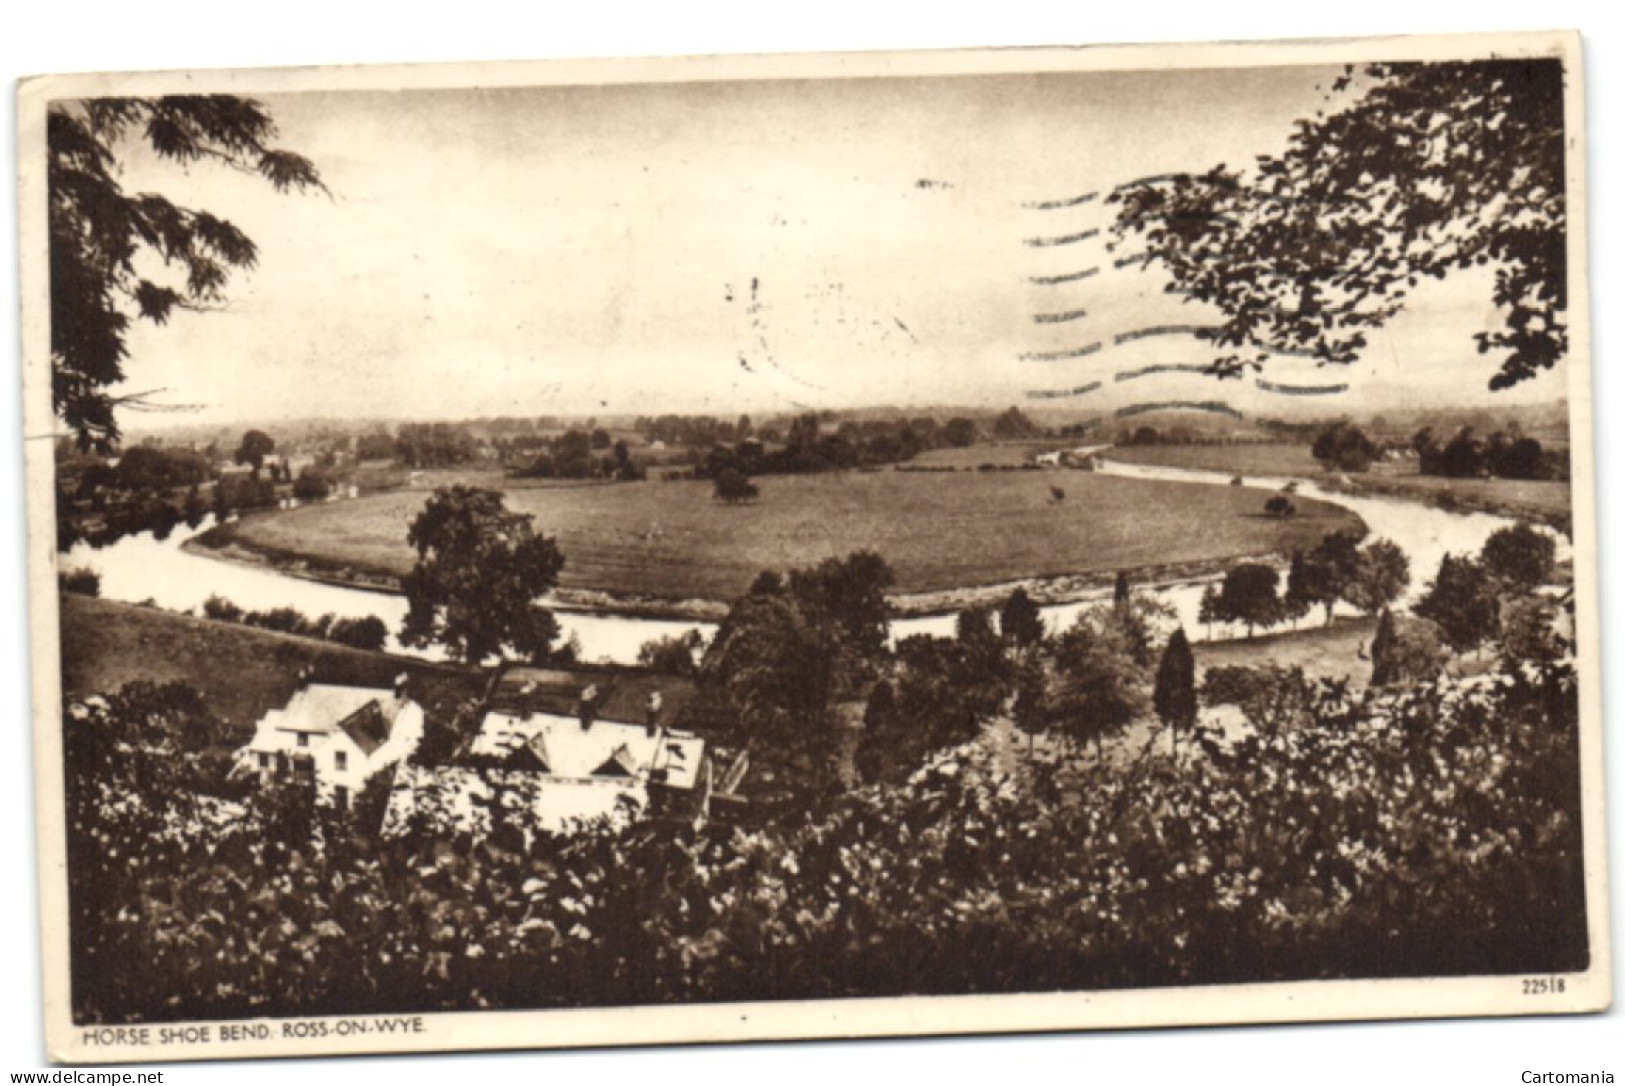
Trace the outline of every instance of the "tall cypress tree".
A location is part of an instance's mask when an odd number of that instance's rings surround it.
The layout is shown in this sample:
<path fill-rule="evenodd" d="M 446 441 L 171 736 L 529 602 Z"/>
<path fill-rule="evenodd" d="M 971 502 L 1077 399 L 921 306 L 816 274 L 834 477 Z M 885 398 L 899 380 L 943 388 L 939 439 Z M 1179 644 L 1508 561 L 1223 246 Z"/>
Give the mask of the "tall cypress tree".
<path fill-rule="evenodd" d="M 1187 638 L 1181 626 L 1175 630 L 1164 649 L 1156 676 L 1153 695 L 1153 705 L 1158 716 L 1170 731 L 1171 746 L 1177 753 L 1177 736 L 1180 730 L 1189 731 L 1194 728 L 1197 711 L 1194 656 Z"/>
<path fill-rule="evenodd" d="M 1397 677 L 1396 662 L 1393 658 L 1395 635 L 1395 624 L 1391 609 L 1385 608 L 1381 612 L 1371 644 L 1370 655 L 1372 664 L 1371 687 L 1381 687 L 1393 683 Z"/>

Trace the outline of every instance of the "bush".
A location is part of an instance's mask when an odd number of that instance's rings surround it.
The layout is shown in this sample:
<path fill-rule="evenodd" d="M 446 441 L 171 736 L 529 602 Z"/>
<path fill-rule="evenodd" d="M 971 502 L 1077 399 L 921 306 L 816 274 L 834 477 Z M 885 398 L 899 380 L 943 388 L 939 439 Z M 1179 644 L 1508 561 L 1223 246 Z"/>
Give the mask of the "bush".
<path fill-rule="evenodd" d="M 241 621 L 245 613 L 243 609 L 232 602 L 217 595 L 212 595 L 204 601 L 203 610 L 205 617 L 218 621 L 237 622 Z"/>
<path fill-rule="evenodd" d="M 312 620 L 294 608 L 285 607 L 264 611 L 246 611 L 234 603 L 217 595 L 211 595 L 203 604 L 204 617 L 212 620 L 237 623 L 258 628 L 328 641 L 364 650 L 382 651 L 388 643 L 389 633 L 387 625 L 377 616 L 368 616 L 358 619 L 339 618 L 329 613 Z"/>
<path fill-rule="evenodd" d="M 306 468 L 299 475 L 293 486 L 293 496 L 303 501 L 318 501 L 326 499 L 331 492 L 331 485 L 325 473 L 313 468 Z"/>
<path fill-rule="evenodd" d="M 72 992 L 76 1019 L 84 1023 L 865 996 L 1058 991 L 1340 978 L 1544 974 L 1583 969 L 1588 959 L 1580 824 L 1576 675 L 1560 664 L 1471 684 L 1430 684 L 1378 697 L 1353 710 L 1317 707 L 1304 727 L 1226 745 L 1201 734 L 1178 761 L 1152 751 L 1128 764 L 1014 763 L 975 743 L 940 754 L 898 786 L 861 789 L 831 808 L 760 826 L 643 826 L 536 839 L 509 850 L 478 847 L 485 834 L 433 822 L 374 843 L 325 828 L 300 838 L 300 807 L 257 805 L 239 820 L 202 820 L 172 773 L 187 760 L 109 738 L 142 737 L 153 725 L 118 706 L 69 713 L 67 745 L 92 759 L 69 764 Z"/>
<path fill-rule="evenodd" d="M 370 615 L 360 619 L 336 619 L 325 635 L 329 640 L 355 648 L 373 651 L 382 651 L 387 645 L 389 633 L 387 626 L 379 617 Z"/>
<path fill-rule="evenodd" d="M 94 597 L 99 596 L 101 579 L 99 573 L 89 567 L 58 571 L 59 590 Z"/>
<path fill-rule="evenodd" d="M 656 638 L 641 644 L 638 655 L 638 662 L 640 666 L 671 675 L 693 675 L 698 671 L 697 656 L 705 641 L 697 630 L 689 630 L 678 635 Z"/>

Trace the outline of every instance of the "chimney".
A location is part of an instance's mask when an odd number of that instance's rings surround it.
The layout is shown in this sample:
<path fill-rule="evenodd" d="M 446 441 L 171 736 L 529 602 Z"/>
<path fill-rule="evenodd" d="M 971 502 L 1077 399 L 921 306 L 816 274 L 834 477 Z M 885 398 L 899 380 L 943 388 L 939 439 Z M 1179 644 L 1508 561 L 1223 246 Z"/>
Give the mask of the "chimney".
<path fill-rule="evenodd" d="M 595 715 L 598 692 L 595 684 L 590 684 L 581 690 L 578 708 L 579 720 L 583 731 L 590 729 Z"/>
<path fill-rule="evenodd" d="M 403 703 L 407 700 L 407 688 L 409 676 L 404 672 L 397 675 L 393 682 L 393 691 L 396 701 Z"/>
<path fill-rule="evenodd" d="M 659 718 L 662 706 L 662 695 L 658 689 L 650 693 L 646 703 L 646 735 L 650 737 L 654 736 L 658 730 Z"/>

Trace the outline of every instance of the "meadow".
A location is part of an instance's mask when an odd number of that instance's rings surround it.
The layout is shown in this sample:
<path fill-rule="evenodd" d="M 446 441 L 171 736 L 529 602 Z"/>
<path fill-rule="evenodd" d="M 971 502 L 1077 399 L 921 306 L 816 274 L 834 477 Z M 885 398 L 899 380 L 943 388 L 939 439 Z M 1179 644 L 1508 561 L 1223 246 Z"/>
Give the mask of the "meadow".
<path fill-rule="evenodd" d="M 1355 492 L 1445 503 L 1453 502 L 1464 508 L 1544 520 L 1568 517 L 1572 507 L 1571 487 L 1568 481 L 1485 478 L 1460 479 L 1418 474 L 1412 462 L 1395 471 L 1386 470 L 1347 475 L 1348 484 Z M 1295 444 L 1216 445 L 1114 447 L 1107 456 L 1120 462 L 1249 475 L 1318 477 L 1326 474 L 1311 454 L 1309 445 Z"/>
<path fill-rule="evenodd" d="M 716 502 L 706 480 L 657 481 L 563 488 L 509 488 L 494 475 L 485 484 L 507 490 L 509 507 L 535 515 L 537 530 L 556 537 L 567 561 L 560 586 L 670 599 L 728 600 L 742 593 L 761 570 L 795 568 L 867 548 L 884 556 L 896 572 L 898 593 L 934 591 L 1043 577 L 1142 569 L 1313 546 L 1327 532 L 1357 525 L 1356 519 L 1333 505 L 1301 499 L 1296 518 L 1266 517 L 1257 491 L 1109 477 L 1071 471 L 960 471 L 949 473 L 881 471 L 762 477 L 760 501 L 734 506 Z M 419 488 L 244 519 L 230 531 L 233 541 L 280 561 L 305 561 L 313 568 L 403 575 L 415 559 L 406 544 L 407 529 L 438 480 L 426 473 Z"/>
<path fill-rule="evenodd" d="M 1129 463 L 1248 475 L 1278 476 L 1320 475 L 1322 471 L 1320 463 L 1314 459 L 1307 444 L 1268 443 L 1262 444 L 1114 446 L 1107 455 L 1109 459 Z"/>

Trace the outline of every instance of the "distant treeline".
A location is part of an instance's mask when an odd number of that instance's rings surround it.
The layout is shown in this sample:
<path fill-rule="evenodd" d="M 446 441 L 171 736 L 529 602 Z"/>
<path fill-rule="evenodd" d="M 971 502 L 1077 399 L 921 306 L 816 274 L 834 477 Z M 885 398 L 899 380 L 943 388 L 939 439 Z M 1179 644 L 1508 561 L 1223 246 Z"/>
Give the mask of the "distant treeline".
<path fill-rule="evenodd" d="M 981 435 L 974 420 L 957 417 L 940 426 L 932 418 L 843 421 L 831 432 L 825 431 L 817 414 L 807 413 L 792 419 L 781 446 L 771 447 L 756 438 L 715 445 L 693 469 L 698 477 L 715 478 L 728 469 L 746 476 L 774 474 L 805 474 L 903 463 L 930 449 L 945 447 L 965 448 L 975 443 Z"/>
<path fill-rule="evenodd" d="M 623 440 L 612 441 L 607 431 L 595 428 L 591 433 L 580 430 L 570 430 L 551 439 L 544 439 L 537 443 L 541 450 L 530 456 L 517 468 L 510 469 L 510 474 L 522 478 L 608 479 L 618 481 L 633 481 L 645 478 L 646 469 L 632 458 L 628 444 Z"/>
<path fill-rule="evenodd" d="M 1457 478 L 1496 477 L 1508 479 L 1537 480 L 1568 479 L 1569 465 L 1566 452 L 1547 451 L 1538 440 L 1521 434 L 1516 427 L 1492 432 L 1486 439 L 1478 437 L 1471 426 L 1463 426 L 1448 442 L 1442 443 L 1430 428 L 1424 428 L 1415 435 L 1411 444 L 1417 454 L 1421 474 Z"/>

